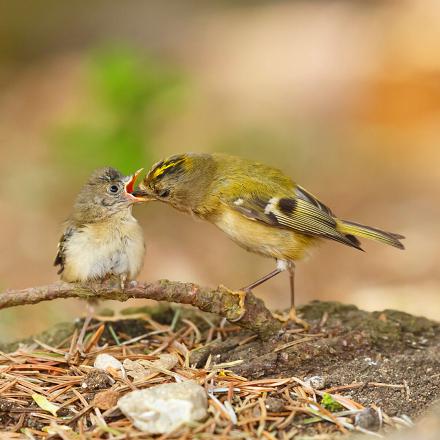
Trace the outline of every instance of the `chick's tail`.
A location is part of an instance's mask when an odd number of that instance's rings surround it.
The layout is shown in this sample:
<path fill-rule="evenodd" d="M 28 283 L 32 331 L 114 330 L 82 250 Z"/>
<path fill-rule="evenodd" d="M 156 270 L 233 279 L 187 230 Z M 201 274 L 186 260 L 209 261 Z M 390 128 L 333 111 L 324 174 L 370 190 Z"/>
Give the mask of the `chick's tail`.
<path fill-rule="evenodd" d="M 400 249 L 405 249 L 404 245 L 402 244 L 400 240 L 405 238 L 404 236 L 397 234 L 383 231 L 379 229 L 367 226 L 346 220 L 337 219 L 337 230 L 352 240 L 358 242 L 357 237 L 370 239 L 376 241 L 390 245 Z"/>

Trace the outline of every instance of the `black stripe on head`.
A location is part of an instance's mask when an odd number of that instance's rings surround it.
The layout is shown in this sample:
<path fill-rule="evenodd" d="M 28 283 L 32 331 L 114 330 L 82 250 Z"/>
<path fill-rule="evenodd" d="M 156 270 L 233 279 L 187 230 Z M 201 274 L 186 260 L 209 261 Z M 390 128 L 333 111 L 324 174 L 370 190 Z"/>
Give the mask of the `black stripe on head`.
<path fill-rule="evenodd" d="M 171 164 L 173 165 L 171 166 L 165 170 L 164 175 L 167 175 L 178 174 L 184 171 L 184 166 L 183 159 L 182 161 L 175 163 Z"/>
<path fill-rule="evenodd" d="M 105 181 L 111 181 L 120 180 L 123 176 L 119 171 L 111 167 L 109 167 L 104 169 L 102 175 L 101 174 L 101 179 Z"/>
<path fill-rule="evenodd" d="M 106 167 L 104 168 L 100 168 L 95 170 L 88 179 L 87 184 L 91 185 L 95 185 L 100 184 L 103 182 L 112 182 L 121 180 L 124 176 L 120 172 L 114 168 L 110 167 Z"/>
<path fill-rule="evenodd" d="M 173 156 L 167 160 L 159 162 L 154 168 L 151 173 L 152 179 L 157 181 L 161 179 L 165 176 L 167 176 L 180 173 L 184 171 L 184 167 L 185 157 L 183 156 Z"/>
<path fill-rule="evenodd" d="M 291 198 L 281 198 L 278 203 L 278 207 L 281 212 L 286 215 L 289 215 L 293 213 L 296 208 L 297 204 L 296 200 Z"/>
<path fill-rule="evenodd" d="M 163 160 L 160 161 L 154 165 L 154 166 L 152 170 L 152 172 L 154 172 L 159 169 L 163 166 L 165 161 Z"/>

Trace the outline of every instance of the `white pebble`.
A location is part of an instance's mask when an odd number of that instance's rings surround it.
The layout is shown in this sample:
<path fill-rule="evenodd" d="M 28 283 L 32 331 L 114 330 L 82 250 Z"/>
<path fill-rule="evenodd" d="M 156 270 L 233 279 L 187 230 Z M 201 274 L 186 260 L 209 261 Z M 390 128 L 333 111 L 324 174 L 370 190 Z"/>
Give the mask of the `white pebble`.
<path fill-rule="evenodd" d="M 325 378 L 321 376 L 311 376 L 313 377 L 305 378 L 305 380 L 304 380 L 307 385 L 312 388 L 318 390 L 323 389 L 325 386 Z"/>
<path fill-rule="evenodd" d="M 186 381 L 184 382 L 158 385 L 147 389 L 133 391 L 120 398 L 117 405 L 124 415 L 131 419 L 135 427 L 144 432 L 151 434 L 163 434 L 171 432 L 183 424 L 201 420 L 207 416 L 207 397 L 205 389 L 194 381 Z"/>
<path fill-rule="evenodd" d="M 95 360 L 94 365 L 95 368 L 103 370 L 107 372 L 111 369 L 116 370 L 123 371 L 123 367 L 121 362 L 112 356 L 104 353 L 105 354 L 98 354 L 98 355 Z"/>

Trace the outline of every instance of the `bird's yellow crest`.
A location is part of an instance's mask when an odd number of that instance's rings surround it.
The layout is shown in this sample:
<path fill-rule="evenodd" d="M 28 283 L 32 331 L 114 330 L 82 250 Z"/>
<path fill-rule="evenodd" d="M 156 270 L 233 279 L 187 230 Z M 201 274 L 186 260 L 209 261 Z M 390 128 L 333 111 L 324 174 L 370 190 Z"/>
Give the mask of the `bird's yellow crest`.
<path fill-rule="evenodd" d="M 168 170 L 177 166 L 185 162 L 185 157 L 181 157 L 177 158 L 174 158 L 162 163 L 159 163 L 154 170 L 151 177 L 155 179 L 162 175 Z"/>

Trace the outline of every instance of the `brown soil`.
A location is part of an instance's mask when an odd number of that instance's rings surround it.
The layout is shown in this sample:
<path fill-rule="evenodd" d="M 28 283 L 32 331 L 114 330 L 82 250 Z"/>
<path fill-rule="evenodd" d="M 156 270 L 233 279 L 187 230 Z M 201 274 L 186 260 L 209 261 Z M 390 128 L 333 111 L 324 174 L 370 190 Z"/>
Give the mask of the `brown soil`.
<path fill-rule="evenodd" d="M 432 402 L 440 398 L 440 325 L 427 319 L 392 310 L 371 313 L 360 310 L 353 306 L 330 302 L 314 302 L 300 309 L 304 319 L 312 325 L 308 333 L 323 335 L 276 352 L 280 345 L 303 337 L 284 333 L 280 338 L 263 343 L 257 340 L 237 347 L 243 336 L 231 337 L 220 343 L 213 343 L 211 349 L 205 347 L 193 354 L 192 360 L 201 364 L 206 360 L 208 352 L 214 354 L 216 363 L 245 359 L 244 363 L 232 369 L 240 375 L 256 378 L 264 377 L 295 376 L 301 378 L 315 376 L 324 376 L 326 389 L 358 383 L 358 388 L 342 390 L 343 394 L 365 405 L 376 404 L 390 416 L 405 414 L 411 417 L 419 416 Z M 402 387 L 375 386 L 370 383 L 396 384 Z"/>
<path fill-rule="evenodd" d="M 314 302 L 299 309 L 301 316 L 311 325 L 307 332 L 295 325 L 289 326 L 268 341 L 262 342 L 251 334 L 226 324 L 225 330 L 215 333 L 223 336 L 206 343 L 207 334 L 212 326 L 222 327 L 218 317 L 190 309 L 165 305 L 152 308 L 128 309 L 123 313 L 130 315 L 130 319 L 111 320 L 111 332 L 108 325 L 100 337 L 99 344 L 115 344 L 114 334 L 126 340 L 145 334 L 145 319 L 133 319 L 133 314 L 146 313 L 156 322 L 169 325 L 173 322 L 173 329 L 177 332 L 191 321 L 201 332 L 202 338 L 190 355 L 190 363 L 200 368 L 215 364 L 227 364 L 225 368 L 248 379 L 294 377 L 303 381 L 312 376 L 320 376 L 324 382 L 320 387 L 312 387 L 348 397 L 366 407 L 379 407 L 389 417 L 406 415 L 413 419 L 423 414 L 434 401 L 440 399 L 440 324 L 427 319 L 391 310 L 371 313 L 359 310 L 354 306 L 330 302 Z M 52 346 L 56 346 L 73 332 L 74 325 L 60 325 L 37 338 Z M 279 395 L 273 396 L 269 393 L 266 403 L 267 411 L 280 412 L 286 403 Z M 314 431 L 316 425 L 310 425 L 302 434 L 313 435 L 324 431 Z M 4 352 L 17 349 L 17 344 L 0 347 Z M 376 429 L 374 419 L 366 428 L 372 430 Z M 93 382 L 91 375 L 86 378 Z"/>

